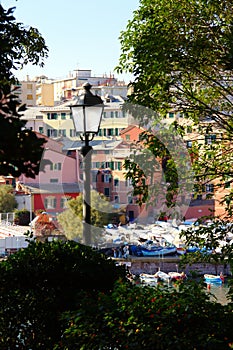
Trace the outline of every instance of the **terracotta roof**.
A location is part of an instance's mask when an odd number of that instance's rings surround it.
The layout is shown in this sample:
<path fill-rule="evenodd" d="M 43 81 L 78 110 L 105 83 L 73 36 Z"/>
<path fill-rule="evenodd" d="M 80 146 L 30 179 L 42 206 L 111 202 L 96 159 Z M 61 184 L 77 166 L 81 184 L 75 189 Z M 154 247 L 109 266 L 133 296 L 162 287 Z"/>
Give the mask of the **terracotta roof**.
<path fill-rule="evenodd" d="M 122 130 L 120 132 L 121 135 L 131 130 L 136 127 L 136 128 L 140 128 L 136 125 L 129 125 L 129 126 Z"/>

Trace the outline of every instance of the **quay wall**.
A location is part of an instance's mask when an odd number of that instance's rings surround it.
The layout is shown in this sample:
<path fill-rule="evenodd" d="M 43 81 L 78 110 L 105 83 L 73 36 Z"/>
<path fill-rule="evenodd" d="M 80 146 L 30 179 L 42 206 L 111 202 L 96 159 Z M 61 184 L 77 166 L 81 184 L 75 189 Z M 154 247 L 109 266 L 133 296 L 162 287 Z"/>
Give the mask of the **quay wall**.
<path fill-rule="evenodd" d="M 179 257 L 169 258 L 157 258 L 149 257 L 151 258 L 135 257 L 129 257 L 127 260 L 123 259 L 115 259 L 118 263 L 123 264 L 127 266 L 131 273 L 136 274 L 144 273 L 153 274 L 160 270 L 167 273 L 171 271 L 177 271 L 182 272 L 183 270 L 188 277 L 191 271 L 195 271 L 198 275 L 209 274 L 220 274 L 221 271 L 225 276 L 231 276 L 232 274 L 230 270 L 230 265 L 217 264 L 219 265 L 208 263 L 197 263 L 190 265 L 188 265 L 182 269 L 179 265 L 179 261 L 180 263 Z"/>

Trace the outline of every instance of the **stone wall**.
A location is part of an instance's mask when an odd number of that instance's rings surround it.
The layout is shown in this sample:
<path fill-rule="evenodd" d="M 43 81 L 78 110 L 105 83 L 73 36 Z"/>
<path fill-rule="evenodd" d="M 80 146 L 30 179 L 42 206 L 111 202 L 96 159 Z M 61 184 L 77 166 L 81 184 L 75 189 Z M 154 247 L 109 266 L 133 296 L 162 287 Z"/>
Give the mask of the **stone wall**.
<path fill-rule="evenodd" d="M 232 275 L 229 265 L 218 265 L 206 263 L 198 263 L 191 265 L 187 265 L 183 270 L 179 266 L 179 258 L 157 259 L 159 258 L 132 258 L 134 259 L 129 258 L 126 262 L 125 260 L 117 259 L 122 264 L 126 263 L 129 269 L 134 275 L 142 273 L 155 274 L 159 270 L 167 273 L 171 271 L 176 271 L 180 272 L 184 271 L 187 276 L 190 275 L 190 272 L 193 271 L 197 272 L 199 275 L 208 274 L 220 274 L 220 272 L 228 276 Z"/>

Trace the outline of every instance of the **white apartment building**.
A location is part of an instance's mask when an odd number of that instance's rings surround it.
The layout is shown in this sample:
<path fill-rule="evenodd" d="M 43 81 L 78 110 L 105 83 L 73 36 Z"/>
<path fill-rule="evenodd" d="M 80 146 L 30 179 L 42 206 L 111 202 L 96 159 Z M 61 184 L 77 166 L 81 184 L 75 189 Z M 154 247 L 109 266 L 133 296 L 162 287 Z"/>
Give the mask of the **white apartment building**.
<path fill-rule="evenodd" d="M 22 119 L 27 121 L 26 127 L 52 138 L 68 138 L 72 140 L 76 140 L 78 136 L 75 131 L 69 105 L 72 101 L 68 101 L 58 106 L 50 107 L 29 107 L 23 114 Z M 105 107 L 100 129 L 99 134 L 96 138 L 104 139 L 113 137 L 120 140 L 120 131 L 128 126 L 133 121 L 129 113 L 123 111 L 122 108 L 124 101 L 120 96 L 115 98 L 115 102 L 108 102 L 104 101 Z"/>

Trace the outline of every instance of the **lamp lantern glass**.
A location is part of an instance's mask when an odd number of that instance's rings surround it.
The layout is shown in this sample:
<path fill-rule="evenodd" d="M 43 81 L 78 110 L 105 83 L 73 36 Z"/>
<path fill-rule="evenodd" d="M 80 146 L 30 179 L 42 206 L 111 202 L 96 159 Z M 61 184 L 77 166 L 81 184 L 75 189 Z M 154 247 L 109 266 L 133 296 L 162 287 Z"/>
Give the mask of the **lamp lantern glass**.
<path fill-rule="evenodd" d="M 92 86 L 88 83 L 83 85 L 84 91 L 83 95 L 77 96 L 77 104 L 71 105 L 70 107 L 75 129 L 77 133 L 84 134 L 98 134 L 104 108 L 103 100 L 99 96 L 95 95 L 94 96 L 90 90 Z"/>

